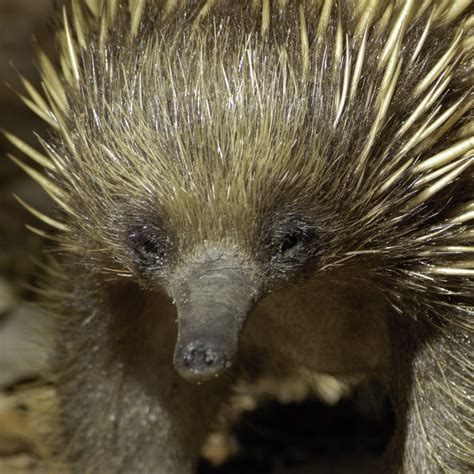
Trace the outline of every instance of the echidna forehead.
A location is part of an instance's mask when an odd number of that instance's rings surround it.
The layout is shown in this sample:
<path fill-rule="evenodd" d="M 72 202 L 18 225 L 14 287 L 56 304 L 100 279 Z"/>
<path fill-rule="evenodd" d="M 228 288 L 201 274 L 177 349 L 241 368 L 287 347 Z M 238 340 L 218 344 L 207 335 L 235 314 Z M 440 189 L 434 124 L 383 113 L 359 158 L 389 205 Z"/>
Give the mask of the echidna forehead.
<path fill-rule="evenodd" d="M 137 2 L 93 0 L 73 3 L 70 20 L 65 12 L 61 62 L 65 85 L 44 56 L 40 57 L 49 104 L 33 91 L 31 106 L 58 130 L 59 141 L 47 148 L 48 159 L 19 146 L 33 158 L 48 165 L 53 180 L 42 182 L 67 214 L 68 227 L 85 229 L 99 240 L 106 238 L 100 232 L 115 214 L 161 216 L 181 227 L 186 224 L 196 238 L 231 228 L 248 229 L 272 212 L 279 216 L 285 212 L 315 216 L 324 228 L 325 221 L 351 238 L 345 252 L 381 252 L 384 246 L 398 247 L 399 255 L 421 251 L 425 237 L 465 235 L 464 225 L 469 215 L 466 192 L 473 149 L 470 88 L 467 84 L 472 64 L 472 39 L 470 35 L 469 2 L 407 1 L 342 2 L 254 1 Z M 411 235 L 408 241 L 399 238 L 400 232 Z M 450 231 L 437 233 L 440 224 Z M 334 248 L 344 248 L 340 241 Z"/>
<path fill-rule="evenodd" d="M 295 206 L 296 202 L 316 203 L 328 171 L 336 166 L 335 157 L 346 154 L 348 141 L 335 140 L 335 131 L 330 121 L 334 118 L 330 101 L 323 99 L 332 93 L 318 71 L 323 68 L 324 54 L 314 60 L 311 80 L 302 80 L 301 56 L 293 51 L 299 47 L 298 37 L 284 29 L 265 41 L 254 29 L 239 28 L 228 18 L 216 17 L 202 32 L 185 26 L 175 38 L 158 31 L 142 44 L 142 52 L 119 49 L 102 56 L 92 48 L 82 55 L 83 77 L 80 87 L 70 100 L 70 126 L 76 150 L 68 167 L 68 175 L 82 182 L 95 182 L 109 214 L 119 193 L 128 200 L 144 206 L 143 212 L 154 210 L 176 219 L 207 221 L 207 226 L 226 217 L 238 226 L 276 207 Z M 295 32 L 299 25 L 293 17 Z"/>
<path fill-rule="evenodd" d="M 112 75 L 100 78 L 93 75 L 79 92 L 78 100 L 72 103 L 74 117 L 86 118 L 71 121 L 81 146 L 99 147 L 93 157 L 77 158 L 82 166 L 94 166 L 112 161 L 114 166 L 108 169 L 111 181 L 121 162 L 130 168 L 130 185 L 145 189 L 142 185 L 149 179 L 158 192 L 168 192 L 169 186 L 190 190 L 198 194 L 207 191 L 200 181 L 208 180 L 218 187 L 224 183 L 244 192 L 263 175 L 267 179 L 273 178 L 272 186 L 284 179 L 286 173 L 301 169 L 299 146 L 313 139 L 306 124 L 311 118 L 311 92 L 306 84 L 299 84 L 294 70 L 282 61 L 282 54 L 265 57 L 253 38 L 239 38 L 240 43 L 222 50 L 217 36 L 211 46 L 184 36 L 178 42 L 170 44 L 165 38 L 147 45 L 146 62 L 139 63 L 127 53 L 106 59 L 118 70 Z M 99 82 L 103 83 L 97 93 L 93 86 Z M 308 162 L 314 167 L 318 161 L 312 157 Z M 194 50 L 183 54 L 183 45 Z"/>

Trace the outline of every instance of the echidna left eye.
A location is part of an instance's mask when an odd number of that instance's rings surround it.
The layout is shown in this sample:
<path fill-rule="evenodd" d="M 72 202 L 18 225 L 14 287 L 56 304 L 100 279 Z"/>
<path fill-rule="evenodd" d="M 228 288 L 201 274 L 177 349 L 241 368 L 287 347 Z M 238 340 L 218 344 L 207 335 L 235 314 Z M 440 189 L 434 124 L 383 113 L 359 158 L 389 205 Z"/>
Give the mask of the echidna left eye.
<path fill-rule="evenodd" d="M 149 226 L 139 226 L 131 229 L 128 235 L 128 240 L 131 248 L 141 264 L 149 266 L 158 264 L 162 262 L 165 256 L 165 243 L 160 237 L 157 230 Z"/>

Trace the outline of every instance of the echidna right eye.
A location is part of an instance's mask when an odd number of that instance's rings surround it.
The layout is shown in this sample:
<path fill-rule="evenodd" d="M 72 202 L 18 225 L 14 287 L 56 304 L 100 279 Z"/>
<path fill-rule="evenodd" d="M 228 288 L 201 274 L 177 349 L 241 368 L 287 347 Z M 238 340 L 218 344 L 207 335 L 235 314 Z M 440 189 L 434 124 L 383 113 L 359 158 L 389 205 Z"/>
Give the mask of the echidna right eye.
<path fill-rule="evenodd" d="M 135 255 L 141 264 L 148 266 L 156 265 L 161 263 L 165 256 L 165 246 L 163 242 L 159 237 L 158 232 L 153 227 L 147 226 L 141 226 L 132 229 L 129 233 L 128 238 L 130 246 Z"/>
<path fill-rule="evenodd" d="M 274 258 L 281 259 L 286 259 L 296 257 L 302 252 L 309 254 L 306 251 L 309 244 L 314 240 L 315 232 L 311 227 L 305 226 L 295 227 L 291 229 L 283 231 L 281 235 L 277 235 L 274 245 Z"/>
<path fill-rule="evenodd" d="M 300 235 L 293 233 L 292 233 L 285 236 L 280 243 L 279 248 L 279 253 L 283 254 L 288 252 L 302 244 L 302 240 Z"/>

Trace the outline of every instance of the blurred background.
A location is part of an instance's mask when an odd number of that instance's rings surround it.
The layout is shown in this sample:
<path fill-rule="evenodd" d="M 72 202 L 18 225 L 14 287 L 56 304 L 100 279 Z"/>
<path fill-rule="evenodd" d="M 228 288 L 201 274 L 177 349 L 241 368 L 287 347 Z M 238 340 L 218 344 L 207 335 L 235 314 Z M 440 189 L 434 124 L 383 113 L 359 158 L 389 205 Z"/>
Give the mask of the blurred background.
<path fill-rule="evenodd" d="M 0 474 L 8 474 L 38 472 L 43 460 L 48 457 L 44 440 L 53 425 L 46 422 L 45 415 L 52 413 L 53 396 L 51 387 L 43 383 L 38 383 L 39 374 L 46 364 L 48 350 L 51 346 L 49 319 L 31 304 L 35 298 L 29 287 L 35 283 L 35 260 L 43 259 L 41 239 L 26 229 L 25 223 L 32 223 L 32 219 L 16 200 L 14 194 L 46 211 L 51 205 L 44 192 L 8 159 L 8 154 L 15 153 L 14 148 L 2 134 L 0 138 Z M 19 73 L 38 85 L 39 80 L 33 60 L 36 41 L 49 50 L 51 44 L 47 21 L 53 7 L 51 0 L 0 0 L 0 129 L 8 131 L 20 137 L 29 144 L 35 144 L 35 133 L 43 133 L 43 124 L 22 103 L 16 91 L 22 91 Z"/>

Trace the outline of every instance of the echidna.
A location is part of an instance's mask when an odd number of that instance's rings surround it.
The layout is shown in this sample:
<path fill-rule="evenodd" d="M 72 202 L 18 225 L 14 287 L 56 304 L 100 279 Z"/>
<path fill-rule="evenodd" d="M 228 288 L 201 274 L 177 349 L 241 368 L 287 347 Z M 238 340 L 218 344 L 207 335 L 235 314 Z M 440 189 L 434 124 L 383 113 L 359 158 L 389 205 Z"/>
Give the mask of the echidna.
<path fill-rule="evenodd" d="M 280 377 L 306 373 L 380 378 L 386 386 L 396 413 L 396 432 L 388 450 L 384 472 L 472 472 L 474 461 L 473 309 L 474 305 L 473 220 L 473 3 L 469 0 L 248 0 L 74 0 L 64 10 L 58 34 L 60 53 L 57 66 L 40 53 L 44 93 L 40 94 L 25 81 L 28 105 L 53 127 L 42 154 L 13 138 L 19 149 L 45 169 L 42 175 L 24 162 L 18 162 L 57 202 L 56 216 L 35 215 L 53 227 L 58 253 L 48 278 L 48 306 L 57 316 L 55 370 L 64 415 L 65 456 L 78 473 L 193 473 L 199 450 L 217 411 L 237 380 L 256 381 L 263 376 Z"/>

